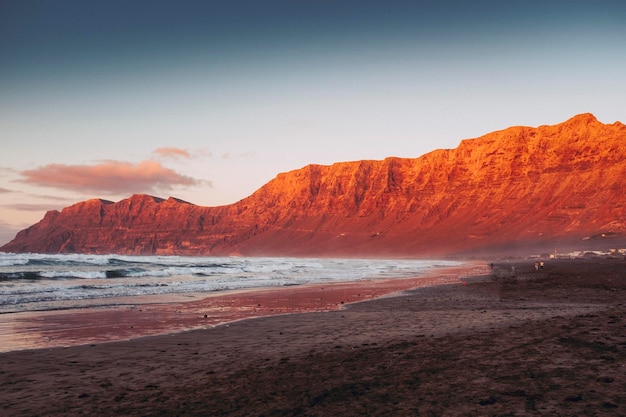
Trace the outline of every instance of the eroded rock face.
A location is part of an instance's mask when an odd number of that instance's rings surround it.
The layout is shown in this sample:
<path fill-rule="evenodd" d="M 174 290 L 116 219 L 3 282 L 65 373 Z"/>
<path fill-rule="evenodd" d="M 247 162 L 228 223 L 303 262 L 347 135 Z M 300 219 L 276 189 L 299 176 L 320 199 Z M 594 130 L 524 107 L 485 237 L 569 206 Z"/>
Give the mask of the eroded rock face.
<path fill-rule="evenodd" d="M 328 166 L 312 165 L 279 175 L 250 196 L 232 205 L 216 207 L 201 207 L 172 198 L 166 200 L 144 195 L 136 195 L 116 203 L 102 200 L 88 200 L 58 211 L 48 212 L 42 221 L 22 231 L 1 250 L 15 252 L 225 255 L 358 256 L 426 256 L 510 248 L 525 245 L 550 248 L 594 236 L 623 236 L 625 230 L 626 126 L 618 122 L 608 125 L 598 122 L 592 114 L 583 114 L 555 126 L 513 127 L 461 142 L 456 149 L 434 151 L 416 159 L 390 158 L 380 161 L 362 161 L 338 163 Z"/>

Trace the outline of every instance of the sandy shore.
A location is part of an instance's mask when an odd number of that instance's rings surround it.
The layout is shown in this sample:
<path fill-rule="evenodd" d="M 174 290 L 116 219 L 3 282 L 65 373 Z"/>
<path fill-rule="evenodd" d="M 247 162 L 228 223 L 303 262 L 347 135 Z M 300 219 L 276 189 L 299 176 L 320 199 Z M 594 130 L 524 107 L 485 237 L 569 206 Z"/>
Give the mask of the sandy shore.
<path fill-rule="evenodd" d="M 426 275 L 405 278 L 364 280 L 357 282 L 339 282 L 217 292 L 212 295 L 200 294 L 176 294 L 107 300 L 117 306 L 0 314 L 0 352 L 38 348 L 61 347 L 135 339 L 140 337 L 164 334 L 170 334 L 193 329 L 204 329 L 244 319 L 302 312 L 319 312 L 339 310 L 348 304 L 374 299 L 411 289 L 446 284 L 459 283 L 463 277 L 487 273 L 488 268 L 485 263 L 467 262 L 455 267 L 435 268 Z"/>
<path fill-rule="evenodd" d="M 385 415 L 392 416 L 443 415 L 626 415 L 626 260 L 602 260 L 548 261 L 544 270 L 536 271 L 531 263 L 516 263 L 516 278 L 466 278 L 463 283 L 420 288 L 396 297 L 387 297 L 346 305 L 339 311 L 287 314 L 241 321 L 202 330 L 101 344 L 0 353 L 0 415 L 40 416 L 106 415 L 277 416 Z M 496 265 L 497 270 L 511 269 L 512 264 Z M 338 301 L 351 302 L 341 293 Z"/>

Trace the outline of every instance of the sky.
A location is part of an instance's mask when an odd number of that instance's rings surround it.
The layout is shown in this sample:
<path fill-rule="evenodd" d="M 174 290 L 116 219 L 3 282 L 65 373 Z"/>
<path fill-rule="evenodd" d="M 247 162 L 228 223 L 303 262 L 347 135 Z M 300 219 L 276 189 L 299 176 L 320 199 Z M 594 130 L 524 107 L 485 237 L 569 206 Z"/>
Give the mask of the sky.
<path fill-rule="evenodd" d="M 117 201 L 138 193 L 178 198 L 203 206 L 229 205 L 249 195 L 280 173 L 320 164 L 369 159 L 380 160 L 390 156 L 415 158 L 434 150 L 455 148 L 460 141 L 512 126 L 535 126 L 560 123 L 577 114 L 591 112 L 603 123 L 626 122 L 626 1 L 497 0 L 455 1 L 234 0 L 220 1 L 111 0 L 96 2 L 77 0 L 1 0 L 0 9 L 0 244 L 10 241 L 17 231 L 40 221 L 47 210 L 56 210 L 93 197 Z"/>

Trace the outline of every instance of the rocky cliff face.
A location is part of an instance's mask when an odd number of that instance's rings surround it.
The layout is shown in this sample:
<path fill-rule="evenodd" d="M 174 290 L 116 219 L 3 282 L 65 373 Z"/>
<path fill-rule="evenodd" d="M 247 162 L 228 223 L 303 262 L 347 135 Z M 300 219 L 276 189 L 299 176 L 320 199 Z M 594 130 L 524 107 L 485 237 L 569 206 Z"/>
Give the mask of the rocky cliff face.
<path fill-rule="evenodd" d="M 626 231 L 626 126 L 618 122 L 611 125 L 602 124 L 590 114 L 583 114 L 555 126 L 514 127 L 462 142 L 456 149 L 435 151 L 416 159 L 388 158 L 382 161 L 364 161 L 337 163 L 331 166 L 310 165 L 298 170 L 281 174 L 250 196 L 232 205 L 216 207 L 201 207 L 171 198 L 166 200 L 144 195 L 136 195 L 116 203 L 102 200 L 89 200 L 58 211 L 48 212 L 42 221 L 19 233 L 14 240 L 0 249 L 11 252 L 231 255 L 358 256 L 429 256 L 485 250 L 509 250 L 525 245 L 553 250 L 555 246 L 576 245 L 598 236 L 623 237 Z"/>

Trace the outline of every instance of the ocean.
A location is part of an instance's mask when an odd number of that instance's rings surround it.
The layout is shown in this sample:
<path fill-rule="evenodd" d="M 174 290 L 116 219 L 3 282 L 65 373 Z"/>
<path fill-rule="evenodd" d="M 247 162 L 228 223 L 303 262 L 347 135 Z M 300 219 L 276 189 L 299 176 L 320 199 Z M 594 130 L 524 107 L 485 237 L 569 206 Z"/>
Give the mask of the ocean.
<path fill-rule="evenodd" d="M 433 260 L 334 259 L 292 258 L 145 256 L 97 255 L 61 255 L 0 253 L 0 314 L 113 306 L 121 304 L 159 301 L 178 300 L 185 294 L 212 294 L 225 291 L 320 283 L 347 282 L 363 280 L 420 276 L 434 268 L 456 266 L 460 262 Z"/>
<path fill-rule="evenodd" d="M 406 288 L 459 281 L 454 274 L 428 278 L 429 271 L 463 265 L 459 262 L 432 260 L 337 259 L 287 258 L 88 255 L 60 255 L 0 253 L 0 352 L 16 350 L 80 345 L 130 339 L 157 334 L 169 334 L 200 328 L 206 328 L 246 318 L 301 311 L 326 311 L 337 308 L 345 298 L 348 302 L 380 296 L 376 282 L 389 280 L 387 288 Z M 323 290 L 333 284 L 348 283 L 362 281 L 360 289 L 333 294 Z M 312 288 L 309 284 L 323 284 L 312 289 L 318 292 L 295 299 L 294 290 Z"/>

